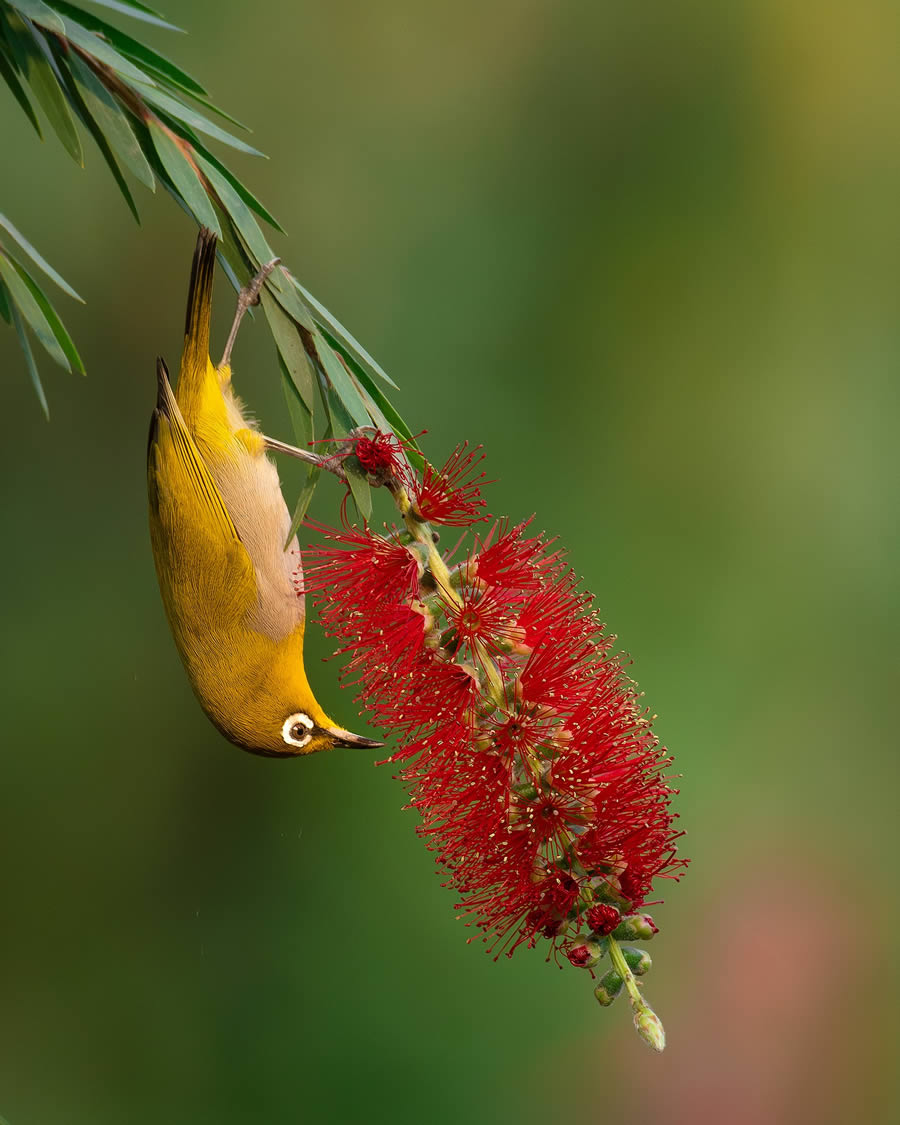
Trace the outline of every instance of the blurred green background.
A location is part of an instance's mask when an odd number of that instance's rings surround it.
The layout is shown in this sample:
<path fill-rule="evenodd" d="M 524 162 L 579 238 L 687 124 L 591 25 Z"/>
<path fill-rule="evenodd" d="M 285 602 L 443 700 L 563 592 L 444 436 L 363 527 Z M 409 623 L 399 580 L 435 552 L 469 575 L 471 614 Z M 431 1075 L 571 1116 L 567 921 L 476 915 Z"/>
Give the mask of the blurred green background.
<path fill-rule="evenodd" d="M 897 691 L 897 424 L 900 348 L 900 9 L 890 0 L 639 3 L 268 3 L 195 1 L 167 9 L 189 37 L 131 27 L 197 75 L 218 102 L 250 123 L 269 162 L 227 158 L 291 232 L 272 245 L 401 383 L 398 405 L 438 462 L 462 438 L 485 443 L 492 472 L 491 508 L 559 534 L 625 650 L 684 779 L 677 804 L 693 864 L 683 884 L 665 889 L 647 994 L 665 1020 L 670 1047 L 657 1059 L 634 1036 L 627 1007 L 599 1010 L 586 975 L 545 964 L 540 949 L 494 964 L 455 919 L 396 781 L 361 752 L 277 764 L 243 755 L 220 739 L 194 702 L 163 618 L 147 537 L 144 458 L 157 352 L 176 365 L 194 229 L 168 198 L 138 194 L 145 228 L 136 228 L 94 148 L 80 173 L 52 137 L 41 145 L 10 96 L 0 97 L 3 210 L 89 301 L 57 303 L 90 372 L 67 377 L 41 356 L 52 420 L 44 422 L 11 330 L 0 333 L 8 434 L 1 447 L 3 532 L 2 777 L 0 792 L 0 1111 L 12 1125 L 226 1124 L 250 1122 L 539 1123 L 558 1120 L 765 1123 L 899 1119 L 891 929 L 896 926 L 897 745 L 890 708 Z M 235 380 L 271 433 L 289 435 L 270 338 L 259 318 L 238 340 Z M 358 724 L 315 632 L 311 674 L 324 705 L 350 727 Z M 340 489 L 322 486 L 313 513 L 334 523 Z M 216 319 L 221 340 L 233 303 L 220 275 Z M 290 503 L 299 477 L 282 465 Z"/>

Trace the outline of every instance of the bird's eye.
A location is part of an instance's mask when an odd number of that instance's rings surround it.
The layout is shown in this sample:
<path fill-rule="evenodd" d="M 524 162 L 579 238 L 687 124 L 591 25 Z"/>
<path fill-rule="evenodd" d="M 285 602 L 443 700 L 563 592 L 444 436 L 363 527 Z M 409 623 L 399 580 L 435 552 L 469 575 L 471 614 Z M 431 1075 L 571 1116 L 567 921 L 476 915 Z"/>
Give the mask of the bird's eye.
<path fill-rule="evenodd" d="M 306 713 L 300 712 L 291 715 L 285 721 L 282 728 L 282 735 L 285 743 L 295 748 L 302 749 L 311 741 L 314 725 L 313 721 Z"/>

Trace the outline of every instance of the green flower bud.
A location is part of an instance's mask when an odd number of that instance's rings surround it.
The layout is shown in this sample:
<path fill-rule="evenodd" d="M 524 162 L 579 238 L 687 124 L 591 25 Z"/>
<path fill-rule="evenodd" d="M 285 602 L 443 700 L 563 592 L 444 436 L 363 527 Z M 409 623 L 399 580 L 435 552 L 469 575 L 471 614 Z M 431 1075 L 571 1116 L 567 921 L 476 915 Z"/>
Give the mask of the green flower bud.
<path fill-rule="evenodd" d="M 621 922 L 613 932 L 613 937 L 617 940 L 622 941 L 649 940 L 658 932 L 658 928 L 648 914 L 633 914 L 622 918 Z"/>
<path fill-rule="evenodd" d="M 635 1005 L 634 1016 L 634 1025 L 640 1037 L 655 1051 L 660 1052 L 665 1048 L 666 1041 L 664 1028 L 659 1018 L 648 1005 Z"/>
<path fill-rule="evenodd" d="M 627 946 L 622 946 L 622 952 L 628 966 L 635 976 L 641 976 L 646 974 L 652 966 L 652 959 L 647 951 L 635 947 Z"/>
<path fill-rule="evenodd" d="M 619 973 L 611 968 L 601 979 L 595 990 L 594 994 L 599 1003 L 605 1007 L 610 1006 L 620 994 L 624 985 L 624 980 Z"/>

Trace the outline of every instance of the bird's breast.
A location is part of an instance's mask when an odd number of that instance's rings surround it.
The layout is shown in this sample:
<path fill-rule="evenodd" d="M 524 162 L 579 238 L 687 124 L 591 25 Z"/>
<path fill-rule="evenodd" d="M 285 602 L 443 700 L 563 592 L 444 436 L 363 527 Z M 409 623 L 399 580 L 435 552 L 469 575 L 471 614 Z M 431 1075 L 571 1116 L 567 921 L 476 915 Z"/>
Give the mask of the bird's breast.
<path fill-rule="evenodd" d="M 237 432 L 227 447 L 208 452 L 205 458 L 231 518 L 254 567 L 257 589 L 256 604 L 248 611 L 247 626 L 277 642 L 291 634 L 304 620 L 301 559 L 296 536 L 285 548 L 290 528 L 290 516 L 282 495 L 277 469 L 265 454 L 261 436 L 255 431 Z"/>

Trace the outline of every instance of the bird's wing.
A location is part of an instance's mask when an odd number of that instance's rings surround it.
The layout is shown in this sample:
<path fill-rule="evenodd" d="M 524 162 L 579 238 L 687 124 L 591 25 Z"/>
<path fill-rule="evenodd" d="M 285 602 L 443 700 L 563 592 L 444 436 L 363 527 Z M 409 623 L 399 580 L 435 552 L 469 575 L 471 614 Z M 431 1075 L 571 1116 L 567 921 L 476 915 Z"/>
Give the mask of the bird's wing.
<path fill-rule="evenodd" d="M 148 480 L 153 547 L 167 609 L 177 634 L 176 618 L 188 632 L 221 627 L 222 622 L 250 609 L 257 597 L 253 565 L 219 491 L 185 423 L 169 383 L 165 364 L 158 360 L 158 398 L 151 424 L 148 452 Z"/>

